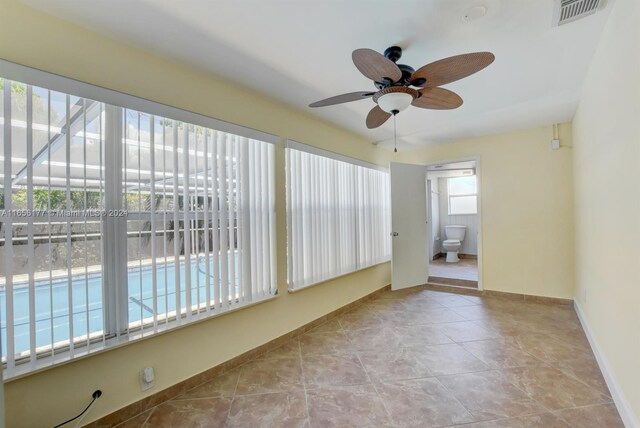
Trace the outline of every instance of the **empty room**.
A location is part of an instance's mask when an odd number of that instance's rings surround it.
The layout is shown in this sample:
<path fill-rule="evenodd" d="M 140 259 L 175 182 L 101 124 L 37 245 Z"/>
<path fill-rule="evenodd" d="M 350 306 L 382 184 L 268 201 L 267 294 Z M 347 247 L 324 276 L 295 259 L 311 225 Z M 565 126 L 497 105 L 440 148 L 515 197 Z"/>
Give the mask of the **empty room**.
<path fill-rule="evenodd" d="M 631 0 L 0 0 L 0 428 L 143 427 L 293 427 L 640 428 L 640 1 Z"/>

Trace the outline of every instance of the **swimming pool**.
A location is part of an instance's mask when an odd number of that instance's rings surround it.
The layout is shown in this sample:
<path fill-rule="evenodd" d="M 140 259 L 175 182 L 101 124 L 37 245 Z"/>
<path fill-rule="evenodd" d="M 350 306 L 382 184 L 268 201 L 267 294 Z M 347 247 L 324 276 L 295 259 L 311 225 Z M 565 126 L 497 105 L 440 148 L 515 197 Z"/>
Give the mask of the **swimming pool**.
<path fill-rule="evenodd" d="M 70 329 L 68 278 L 59 278 L 52 281 L 47 280 L 35 282 L 35 340 L 36 348 L 49 346 L 53 343 L 69 341 Z M 72 318 L 73 336 L 77 338 L 103 331 L 103 299 L 102 272 L 74 275 L 71 279 L 72 300 L 73 304 Z M 145 318 L 153 316 L 153 269 L 150 265 L 128 269 L 128 323 L 135 323 Z M 30 350 L 29 308 L 29 289 L 27 284 L 14 284 L 13 298 L 14 316 L 14 344 L 16 355 Z M 156 263 L 157 305 L 158 318 L 162 319 L 164 313 L 176 311 L 175 262 L 165 263 L 163 258 Z M 203 255 L 197 258 L 193 256 L 191 261 L 190 272 L 192 305 L 206 303 L 206 262 Z M 7 355 L 6 332 L 6 290 L 0 288 L 0 303 L 2 310 L 0 324 L 2 339 L 1 347 L 3 359 Z M 184 310 L 186 299 L 185 274 L 185 263 L 180 261 L 180 301 Z M 238 273 L 238 257 L 229 256 L 229 269 L 234 262 L 235 273 Z M 210 275 L 214 273 L 214 257 L 209 259 Z M 210 298 L 213 294 L 213 279 L 210 279 Z M 236 285 L 239 278 L 236 274 Z"/>

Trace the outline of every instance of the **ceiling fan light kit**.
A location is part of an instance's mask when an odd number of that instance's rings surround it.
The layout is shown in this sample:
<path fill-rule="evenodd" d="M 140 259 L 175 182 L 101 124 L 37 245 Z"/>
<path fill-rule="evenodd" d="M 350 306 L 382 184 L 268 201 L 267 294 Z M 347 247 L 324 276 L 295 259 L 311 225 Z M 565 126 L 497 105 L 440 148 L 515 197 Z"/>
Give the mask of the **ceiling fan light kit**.
<path fill-rule="evenodd" d="M 377 103 L 380 108 L 387 113 L 396 114 L 404 110 L 411 105 L 411 104 L 418 95 L 418 91 L 412 88 L 399 86 L 391 86 L 378 91 L 373 97 L 373 101 Z"/>
<path fill-rule="evenodd" d="M 459 55 L 443 59 L 426 65 L 416 70 L 408 65 L 395 63 L 402 57 L 402 49 L 396 45 L 386 49 L 383 55 L 371 49 L 356 49 L 352 55 L 353 63 L 363 75 L 373 81 L 378 92 L 357 92 L 335 96 L 310 104 L 309 107 L 321 107 L 349 102 L 371 97 L 377 105 L 367 115 L 366 124 L 369 129 L 377 128 L 386 122 L 392 115 L 396 115 L 410 106 L 428 109 L 444 110 L 459 108 L 463 103 L 463 99 L 453 92 L 439 87 L 466 77 L 483 69 L 492 63 L 495 58 L 491 52 L 478 52 Z"/>

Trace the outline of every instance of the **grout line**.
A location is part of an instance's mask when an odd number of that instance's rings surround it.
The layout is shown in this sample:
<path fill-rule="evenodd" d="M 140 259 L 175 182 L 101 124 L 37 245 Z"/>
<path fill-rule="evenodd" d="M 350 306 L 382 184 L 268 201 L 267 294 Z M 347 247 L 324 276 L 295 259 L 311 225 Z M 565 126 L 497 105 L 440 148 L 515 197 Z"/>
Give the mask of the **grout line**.
<path fill-rule="evenodd" d="M 533 413 L 522 415 L 507 417 L 502 417 L 494 419 L 485 420 L 461 424 L 447 425 L 440 428 L 455 428 L 459 427 L 464 428 L 464 427 L 478 424 L 483 424 L 491 422 L 509 421 L 515 419 L 523 418 L 525 417 L 536 416 L 541 415 L 546 413 L 553 414 L 552 412 L 541 412 L 537 413 Z M 572 428 L 574 427 L 570 426 Z"/>
<path fill-rule="evenodd" d="M 461 407 L 470 415 L 476 420 L 472 422 L 468 422 L 470 423 L 468 424 L 475 423 L 481 422 L 477 419 L 477 416 L 466 407 L 450 389 L 443 384 L 437 376 L 434 376 L 433 379 L 446 390 Z M 455 426 L 455 424 L 451 425 L 448 426 Z M 486 421 L 481 421 L 484 422 Z"/>
<path fill-rule="evenodd" d="M 243 370 L 243 366 L 247 364 L 249 362 L 246 362 L 238 367 L 239 369 L 238 377 L 236 381 L 236 385 L 235 385 L 229 405 L 229 408 L 227 412 L 227 417 L 225 421 L 224 426 L 227 426 L 229 421 L 231 409 L 236 397 L 237 390 L 241 375 Z"/>
<path fill-rule="evenodd" d="M 355 355 L 357 357 L 360 364 L 366 375 L 370 385 L 372 386 L 377 396 L 380 400 L 383 408 L 389 419 L 389 422 L 394 422 L 394 419 L 391 413 L 387 407 L 385 401 L 379 392 L 375 384 L 372 380 L 365 366 L 362 362 L 360 356 L 356 350 Z"/>
<path fill-rule="evenodd" d="M 155 406 L 150 409 L 148 409 L 136 415 L 135 415 L 128 419 L 114 426 L 114 428 L 117 428 L 134 419 L 146 412 L 150 412 L 142 423 L 141 426 L 142 426 L 148 421 L 152 414 L 158 406 Z"/>
<path fill-rule="evenodd" d="M 309 403 L 307 391 L 307 384 L 306 377 L 304 371 L 304 364 L 302 356 L 301 345 L 300 340 L 297 340 L 300 365 L 301 375 L 302 380 L 305 403 L 306 419 L 310 427 L 311 425 L 311 420 L 309 408 Z"/>
<path fill-rule="evenodd" d="M 153 407 L 149 413 L 149 415 L 145 419 L 142 425 L 146 424 L 150 418 L 152 414 L 153 414 L 157 407 L 158 406 L 154 407 Z"/>

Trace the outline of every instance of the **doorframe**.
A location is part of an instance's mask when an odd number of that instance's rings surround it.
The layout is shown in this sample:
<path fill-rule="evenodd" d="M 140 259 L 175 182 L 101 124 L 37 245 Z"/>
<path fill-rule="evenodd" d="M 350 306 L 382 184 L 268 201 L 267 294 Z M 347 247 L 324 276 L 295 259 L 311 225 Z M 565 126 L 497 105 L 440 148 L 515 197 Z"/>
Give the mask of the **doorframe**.
<path fill-rule="evenodd" d="M 427 194 L 427 223 L 429 227 L 427 228 L 428 234 L 427 238 L 428 242 L 428 252 L 429 262 L 433 260 L 433 246 L 430 240 L 432 233 L 433 214 L 432 195 L 430 180 L 426 176 Z"/>
<path fill-rule="evenodd" d="M 477 215 L 478 225 L 477 247 L 478 279 L 478 290 L 483 290 L 483 241 L 482 202 L 481 155 L 474 156 L 470 156 L 457 158 L 452 158 L 435 161 L 431 161 L 420 163 L 426 167 L 435 165 L 469 161 L 476 161 L 477 190 L 477 199 L 478 211 Z M 429 244 L 431 244 L 431 227 L 427 227 Z"/>

